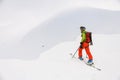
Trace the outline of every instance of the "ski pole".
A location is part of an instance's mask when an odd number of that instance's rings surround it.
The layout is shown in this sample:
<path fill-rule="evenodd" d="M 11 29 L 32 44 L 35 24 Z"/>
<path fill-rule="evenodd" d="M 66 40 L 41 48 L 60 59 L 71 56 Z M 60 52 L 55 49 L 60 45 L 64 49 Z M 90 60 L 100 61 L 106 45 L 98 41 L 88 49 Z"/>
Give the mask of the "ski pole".
<path fill-rule="evenodd" d="M 77 52 L 79 48 L 79 46 L 73 55 L 72 58 L 74 57 Z"/>

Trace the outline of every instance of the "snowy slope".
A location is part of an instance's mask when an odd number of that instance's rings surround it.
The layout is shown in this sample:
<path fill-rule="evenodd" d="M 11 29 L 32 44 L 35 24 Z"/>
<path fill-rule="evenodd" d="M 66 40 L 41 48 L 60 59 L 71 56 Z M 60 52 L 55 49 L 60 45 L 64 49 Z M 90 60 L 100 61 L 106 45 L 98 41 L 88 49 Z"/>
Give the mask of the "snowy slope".
<path fill-rule="evenodd" d="M 115 35 L 120 34 L 119 30 L 120 12 L 120 6 L 118 0 L 94 0 L 90 1 L 86 0 L 62 0 L 58 1 L 54 0 L 16 0 L 0 0 L 0 12 L 1 10 L 0 17 L 0 80 L 42 80 L 40 79 L 47 80 L 67 80 L 65 79 L 74 80 L 120 80 L 120 68 L 119 70 L 120 65 L 119 60 L 120 62 L 119 55 L 119 47 L 120 35 Z M 94 56 L 94 61 L 97 67 L 101 68 L 103 70 L 100 72 L 87 66 L 81 62 L 77 60 L 71 58 L 69 54 L 74 52 L 77 48 L 79 44 L 79 37 L 76 41 L 75 39 L 79 34 L 79 25 L 86 25 L 87 29 L 93 32 L 94 34 L 99 33 L 105 33 L 104 35 L 98 35 L 93 36 L 94 38 L 94 46 L 91 46 L 91 50 Z M 106 33 L 115 34 L 111 35 L 106 34 Z M 88 8 L 82 8 L 84 7 L 90 7 Z"/>
<path fill-rule="evenodd" d="M 119 24 L 120 18 L 120 11 L 119 13 L 120 8 L 119 1 L 117 0 L 105 0 L 107 1 L 101 0 L 94 0 L 90 1 L 86 0 L 58 0 L 60 1 L 52 0 L 2 0 L 1 4 L 0 5 L 0 12 L 1 10 L 0 17 L 0 39 L 0 58 L 9 59 L 9 58 L 30 59 L 35 59 L 43 52 L 60 43 L 64 41 L 70 41 L 76 38 L 77 35 L 79 35 L 79 27 L 80 25 L 84 25 L 88 28 L 87 29 L 93 32 L 102 33 L 119 33 L 119 28 L 120 22 Z M 113 26 L 116 30 L 113 31 Z M 22 40 L 23 42 L 20 41 Z"/>
<path fill-rule="evenodd" d="M 75 40 L 72 42 L 67 42 L 59 43 L 61 44 L 55 46 L 49 50 L 40 55 L 40 56 L 38 59 L 29 61 L 25 60 L 13 59 L 6 59 L 0 60 L 0 80 L 120 80 L 120 68 L 119 70 L 120 65 L 119 60 L 120 62 L 119 53 L 119 47 L 120 43 L 117 41 L 120 41 L 120 35 L 95 35 L 93 36 L 94 40 L 94 46 L 91 46 L 91 51 L 94 57 L 94 61 L 97 67 L 101 68 L 102 70 L 103 71 L 98 71 L 95 69 L 88 66 L 76 59 L 72 59 L 69 53 L 74 53 L 74 52 L 77 48 L 79 44 L 79 37 Z M 77 58 L 77 53 L 76 56 Z M 85 57 L 85 54 L 84 55 Z"/>
<path fill-rule="evenodd" d="M 82 25 L 86 27 L 88 31 L 92 31 L 94 35 L 95 34 L 118 34 L 120 33 L 119 28 L 120 22 L 119 24 L 120 18 L 120 11 L 112 11 L 100 9 L 92 8 L 80 8 L 78 9 L 77 9 L 66 11 L 62 13 L 61 13 L 53 18 L 50 19 L 46 21 L 42 24 L 38 26 L 32 30 L 26 35 L 25 36 L 20 44 L 21 44 L 22 48 L 24 47 L 26 50 L 26 52 L 28 52 L 23 54 L 29 55 L 27 53 L 30 53 L 36 55 L 35 57 L 31 57 L 31 58 L 35 58 L 41 53 L 62 42 L 65 41 L 73 41 L 80 33 L 79 27 Z M 29 52 L 29 49 L 34 51 L 31 51 Z M 35 51 L 40 51 L 35 53 L 34 53 Z M 113 30 L 114 29 L 116 30 Z"/>

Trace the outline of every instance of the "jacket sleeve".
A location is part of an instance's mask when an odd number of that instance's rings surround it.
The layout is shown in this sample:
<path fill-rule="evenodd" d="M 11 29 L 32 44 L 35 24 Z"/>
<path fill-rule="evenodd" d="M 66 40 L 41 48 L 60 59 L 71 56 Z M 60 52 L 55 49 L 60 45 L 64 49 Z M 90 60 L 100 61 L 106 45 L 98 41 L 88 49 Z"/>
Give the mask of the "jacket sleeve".
<path fill-rule="evenodd" d="M 86 35 L 84 31 L 82 34 L 82 37 L 81 42 L 84 42 L 86 39 Z"/>

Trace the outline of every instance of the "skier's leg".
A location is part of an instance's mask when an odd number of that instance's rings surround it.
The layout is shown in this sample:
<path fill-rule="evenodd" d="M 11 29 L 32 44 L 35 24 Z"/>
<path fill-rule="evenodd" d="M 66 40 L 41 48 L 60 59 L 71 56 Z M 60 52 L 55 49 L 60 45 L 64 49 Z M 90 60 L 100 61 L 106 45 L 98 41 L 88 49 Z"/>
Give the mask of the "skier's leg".
<path fill-rule="evenodd" d="M 90 51 L 89 46 L 85 48 L 85 50 L 89 58 L 89 60 L 93 60 L 93 57 Z"/>
<path fill-rule="evenodd" d="M 78 51 L 78 58 L 81 58 L 82 56 L 82 52 L 83 48 L 79 48 Z"/>

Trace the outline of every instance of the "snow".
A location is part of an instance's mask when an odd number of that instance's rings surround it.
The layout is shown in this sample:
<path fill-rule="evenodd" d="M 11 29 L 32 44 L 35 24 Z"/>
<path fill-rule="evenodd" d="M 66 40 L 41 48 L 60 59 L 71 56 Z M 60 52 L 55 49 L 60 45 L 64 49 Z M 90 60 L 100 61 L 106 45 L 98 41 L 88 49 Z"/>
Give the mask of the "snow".
<path fill-rule="evenodd" d="M 120 68 L 119 70 L 120 65 L 119 60 L 120 62 L 119 53 L 119 49 L 118 45 L 120 45 L 118 42 L 120 39 L 120 35 L 95 35 L 93 36 L 94 40 L 94 46 L 91 46 L 91 51 L 94 57 L 94 61 L 97 68 L 98 67 L 102 69 L 103 70 L 99 71 L 93 68 L 88 66 L 82 62 L 76 59 L 72 58 L 71 57 L 70 53 L 74 53 L 77 48 L 79 45 L 78 43 L 79 39 L 80 38 L 78 38 L 73 41 L 71 41 L 63 42 L 57 45 L 45 52 L 41 54 L 40 55 L 38 59 L 32 60 L 11 59 L 1 59 L 0 62 L 0 74 L 1 80 L 41 80 L 120 80 Z M 83 50 L 84 57 L 86 56 L 84 51 Z M 77 53 L 75 56 L 77 57 Z"/>
<path fill-rule="evenodd" d="M 120 5 L 119 0 L 90 0 L 92 1 L 84 0 L 61 0 L 59 1 L 53 0 L 0 0 L 0 12 L 1 10 L 0 17 L 0 80 L 120 80 L 120 68 L 119 70 L 120 65 L 119 61 L 120 61 L 119 55 L 120 46 L 119 48 L 120 42 L 119 22 L 120 20 Z M 80 39 L 80 35 L 79 28 L 81 25 L 86 26 L 88 31 L 93 32 L 93 42 L 94 46 L 90 46 L 94 59 L 95 66 L 103 70 L 99 71 L 85 64 L 77 59 L 71 58 L 71 52 L 73 55 L 79 45 Z M 84 57 L 86 57 L 85 51 L 83 51 Z M 76 52 L 75 58 L 78 57 Z"/>
<path fill-rule="evenodd" d="M 119 11 L 120 9 L 120 4 L 118 0 L 85 0 L 52 0 L 0 0 L 0 11 L 1 9 L 0 18 L 0 31 L 2 31 L 2 34 L 0 34 L 5 41 L 7 41 L 9 38 L 9 42 L 16 40 L 17 42 L 18 38 L 19 40 L 30 31 L 41 24 L 54 17 L 59 14 L 69 10 L 73 10 L 78 8 L 87 7 L 93 8 L 102 9 L 113 11 Z M 17 33 L 18 35 L 16 35 Z M 19 35 L 19 37 L 17 36 Z M 5 36 L 7 37 L 4 37 Z"/>
<path fill-rule="evenodd" d="M 2 29 L 0 29 L 1 34 L 0 35 L 1 39 L 0 40 L 0 49 L 1 47 L 0 54 L 0 58 L 9 58 L 30 59 L 34 59 L 38 58 L 41 53 L 49 49 L 62 42 L 67 41 L 73 41 L 76 37 L 76 36 L 80 35 L 80 31 L 79 28 L 81 25 L 86 26 L 88 31 L 92 31 L 93 34 L 120 34 L 119 28 L 120 22 L 119 24 L 120 18 L 120 11 L 112 11 L 100 9 L 94 8 L 81 8 L 77 9 L 69 10 L 58 14 L 60 15 L 55 16 L 52 18 L 39 25 L 30 31 L 25 34 L 24 33 L 24 31 L 21 32 L 18 28 L 13 29 L 10 27 L 6 27 Z M 12 36 L 16 35 L 18 37 L 14 37 L 14 38 L 10 36 L 12 34 Z M 24 34 L 22 37 L 20 33 L 19 32 L 23 34 Z M 5 29 L 6 31 L 2 30 Z M 27 27 L 26 25 L 25 29 Z M 8 34 L 9 36 L 7 36 Z M 19 27 L 19 24 L 18 25 Z M 113 30 L 114 29 L 116 30 Z M 14 33 L 15 32 L 17 33 Z"/>

